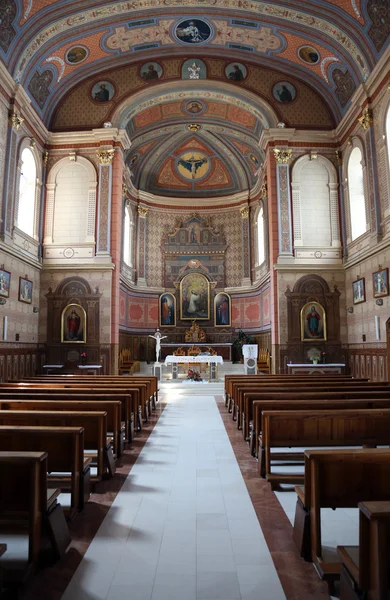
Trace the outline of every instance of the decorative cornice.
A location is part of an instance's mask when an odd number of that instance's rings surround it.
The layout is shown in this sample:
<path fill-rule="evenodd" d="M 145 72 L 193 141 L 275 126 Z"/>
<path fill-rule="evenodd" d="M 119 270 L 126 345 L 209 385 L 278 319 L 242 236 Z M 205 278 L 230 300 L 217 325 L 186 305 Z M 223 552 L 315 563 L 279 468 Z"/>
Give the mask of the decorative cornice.
<path fill-rule="evenodd" d="M 15 111 L 14 111 L 9 114 L 9 118 L 8 120 L 10 125 L 15 131 L 19 130 L 24 121 L 24 119 L 18 115 Z"/>
<path fill-rule="evenodd" d="M 249 206 L 243 206 L 245 207 L 240 207 L 241 218 L 242 217 L 244 219 L 249 217 L 249 213 L 250 209 Z"/>
<path fill-rule="evenodd" d="M 292 156 L 292 150 L 290 149 L 273 149 L 274 156 L 277 163 L 278 164 L 289 164 L 290 161 Z"/>
<path fill-rule="evenodd" d="M 101 165 L 107 165 L 112 164 L 112 162 L 114 158 L 115 151 L 112 147 L 112 149 L 97 149 L 96 153 L 98 160 Z"/>
<path fill-rule="evenodd" d="M 371 109 L 367 108 L 363 111 L 363 115 L 359 118 L 358 117 L 358 121 L 363 129 L 366 131 L 370 128 L 373 123 L 373 114 Z"/>
<path fill-rule="evenodd" d="M 140 218 L 147 218 L 147 213 L 148 215 L 149 208 L 141 206 L 138 206 L 138 214 Z"/>

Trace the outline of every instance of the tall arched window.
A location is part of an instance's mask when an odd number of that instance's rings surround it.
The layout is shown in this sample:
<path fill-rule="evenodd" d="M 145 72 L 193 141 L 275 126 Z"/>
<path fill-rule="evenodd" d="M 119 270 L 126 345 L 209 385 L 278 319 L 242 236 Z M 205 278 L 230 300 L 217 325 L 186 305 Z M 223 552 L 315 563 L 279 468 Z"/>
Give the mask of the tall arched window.
<path fill-rule="evenodd" d="M 390 105 L 387 110 L 386 117 L 385 132 L 388 152 L 389 170 L 390 168 Z"/>
<path fill-rule="evenodd" d="M 37 178 L 37 172 L 35 160 L 33 153 L 29 148 L 24 148 L 21 155 L 21 169 L 19 185 L 19 194 L 16 227 L 33 238 L 34 233 L 36 196 Z"/>
<path fill-rule="evenodd" d="M 264 214 L 263 207 L 260 208 L 257 219 L 257 264 L 260 265 L 264 262 L 265 258 L 265 247 L 264 224 Z"/>
<path fill-rule="evenodd" d="M 132 230 L 131 232 L 132 225 L 132 221 L 129 207 L 126 207 L 125 210 L 124 222 L 123 245 L 123 259 L 125 263 L 130 267 L 132 263 L 132 254 L 131 250 L 132 244 Z"/>
<path fill-rule="evenodd" d="M 351 234 L 351 239 L 354 240 L 366 232 L 366 215 L 364 191 L 363 171 L 362 162 L 362 153 L 360 148 L 356 146 L 353 149 L 350 155 L 348 163 L 348 180 L 349 202 L 350 212 Z"/>

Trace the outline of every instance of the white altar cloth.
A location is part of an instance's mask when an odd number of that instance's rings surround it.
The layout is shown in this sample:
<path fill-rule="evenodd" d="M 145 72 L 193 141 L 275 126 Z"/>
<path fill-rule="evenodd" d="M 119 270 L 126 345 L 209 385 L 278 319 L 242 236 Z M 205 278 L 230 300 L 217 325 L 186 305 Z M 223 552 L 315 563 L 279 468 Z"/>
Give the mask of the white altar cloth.
<path fill-rule="evenodd" d="M 172 355 L 168 355 L 165 359 L 164 365 L 179 363 L 214 363 L 223 364 L 223 360 L 222 356 L 214 355 L 180 356 Z"/>

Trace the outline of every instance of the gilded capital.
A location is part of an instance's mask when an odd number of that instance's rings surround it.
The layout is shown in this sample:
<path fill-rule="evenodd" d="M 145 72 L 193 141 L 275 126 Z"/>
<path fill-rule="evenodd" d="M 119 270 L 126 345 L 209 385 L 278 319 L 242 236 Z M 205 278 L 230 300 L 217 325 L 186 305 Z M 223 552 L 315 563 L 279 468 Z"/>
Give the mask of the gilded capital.
<path fill-rule="evenodd" d="M 148 213 L 149 208 L 140 206 L 138 206 L 138 213 L 139 217 L 144 218 L 146 218 Z"/>
<path fill-rule="evenodd" d="M 245 206 L 240 208 L 241 217 L 244 219 L 249 217 L 249 206 Z"/>
<path fill-rule="evenodd" d="M 24 121 L 24 119 L 19 116 L 14 110 L 9 116 L 9 123 L 14 130 L 17 131 L 19 130 L 21 126 Z"/>
<path fill-rule="evenodd" d="M 290 149 L 273 149 L 273 154 L 274 152 L 275 159 L 278 164 L 289 164 L 290 161 L 292 156 L 292 150 Z"/>
<path fill-rule="evenodd" d="M 114 149 L 97 149 L 96 153 L 98 160 L 101 165 L 107 165 L 112 164 L 112 162 L 114 157 L 115 151 Z"/>
<path fill-rule="evenodd" d="M 123 181 L 122 188 L 122 196 L 125 197 L 126 197 L 128 191 L 128 187 L 126 183 L 124 182 Z"/>
<path fill-rule="evenodd" d="M 364 130 L 367 131 L 373 123 L 373 115 L 371 109 L 367 108 L 363 111 L 363 116 L 359 118 L 358 121 Z"/>

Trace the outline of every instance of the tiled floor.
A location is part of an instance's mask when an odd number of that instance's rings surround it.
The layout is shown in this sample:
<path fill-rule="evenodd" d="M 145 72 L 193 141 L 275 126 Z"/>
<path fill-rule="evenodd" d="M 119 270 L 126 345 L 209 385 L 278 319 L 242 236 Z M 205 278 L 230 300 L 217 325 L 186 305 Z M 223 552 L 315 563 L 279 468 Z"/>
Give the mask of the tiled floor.
<path fill-rule="evenodd" d="M 63 596 L 64 600 L 117 600 L 127 597 L 136 600 L 277 600 L 286 598 L 216 403 L 214 395 L 198 395 L 199 388 L 187 386 L 184 392 L 177 388 L 166 395 L 167 405 L 90 546 Z"/>

